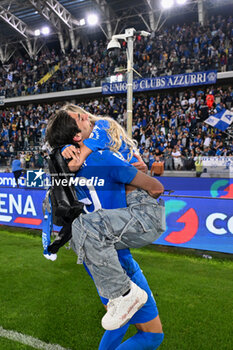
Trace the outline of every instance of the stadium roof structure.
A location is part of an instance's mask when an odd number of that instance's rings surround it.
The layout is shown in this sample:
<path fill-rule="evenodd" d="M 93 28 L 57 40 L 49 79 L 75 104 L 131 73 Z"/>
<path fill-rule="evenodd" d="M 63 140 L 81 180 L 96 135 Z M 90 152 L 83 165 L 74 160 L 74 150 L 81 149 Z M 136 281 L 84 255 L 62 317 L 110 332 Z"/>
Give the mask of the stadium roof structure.
<path fill-rule="evenodd" d="M 60 43 L 61 49 L 64 53 L 67 46 L 76 49 L 80 40 L 85 40 L 89 34 L 103 32 L 108 41 L 113 34 L 120 33 L 127 28 L 133 27 L 138 30 L 146 30 L 153 33 L 160 29 L 169 17 L 187 13 L 188 12 L 197 12 L 200 8 L 200 3 L 204 3 L 206 8 L 231 4 L 233 0 L 187 0 L 186 6 L 176 6 L 169 10 L 165 10 L 161 8 L 161 0 L 52 0 L 0 0 L 0 61 L 7 61 L 17 47 L 17 43 L 21 43 L 31 57 L 35 56 L 43 45 L 52 37 L 56 35 Z M 83 23 L 80 19 L 86 19 L 89 13 L 96 13 L 99 19 L 98 25 L 94 29 Z M 46 39 L 43 35 L 35 36 L 35 30 L 40 33 L 39 29 L 45 26 L 49 26 L 50 30 L 50 35 Z"/>

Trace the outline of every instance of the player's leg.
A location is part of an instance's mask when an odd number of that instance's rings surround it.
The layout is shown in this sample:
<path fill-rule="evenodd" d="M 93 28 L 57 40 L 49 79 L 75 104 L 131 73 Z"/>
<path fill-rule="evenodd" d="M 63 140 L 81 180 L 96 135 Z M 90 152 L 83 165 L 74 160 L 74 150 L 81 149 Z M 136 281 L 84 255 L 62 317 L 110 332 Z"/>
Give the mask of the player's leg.
<path fill-rule="evenodd" d="M 143 332 L 158 333 L 163 333 L 162 325 L 160 319 L 159 314 L 157 317 L 150 321 L 143 323 L 139 323 L 135 324 L 136 328 L 141 331 Z"/>
<path fill-rule="evenodd" d="M 128 322 L 126 325 L 122 327 L 112 331 L 105 331 L 104 335 L 103 336 L 99 345 L 99 349 L 97 350 L 115 350 L 121 343 L 129 326 Z"/>
<path fill-rule="evenodd" d="M 99 345 L 99 350 L 124 350 L 122 349 L 131 350 L 129 349 L 135 350 L 139 349 L 140 350 L 146 349 L 149 350 L 149 349 L 153 350 L 158 348 L 162 342 L 164 338 L 164 334 L 162 330 L 162 326 L 158 315 L 156 318 L 148 322 L 144 323 L 139 323 L 135 325 L 138 330 L 137 334 L 127 340 L 121 344 L 122 341 L 129 327 L 129 323 L 122 327 L 113 331 L 105 331 L 103 336 Z"/>
<path fill-rule="evenodd" d="M 161 322 L 159 316 L 159 315 L 150 321 L 143 323 L 139 323 L 135 324 L 135 325 L 138 330 L 138 332 L 132 337 L 128 339 L 117 347 L 112 349 L 119 350 L 154 350 L 158 348 L 161 344 L 164 338 L 164 335 Z M 138 313 L 142 310 L 143 313 L 143 307 Z M 150 308 L 153 308 L 152 304 Z"/>
<path fill-rule="evenodd" d="M 130 278 L 148 293 L 148 300 L 146 304 L 133 316 L 129 323 L 134 324 L 138 330 L 137 334 L 130 338 L 120 345 L 116 350 L 125 350 L 123 349 L 132 350 L 148 350 L 157 349 L 163 341 L 164 336 L 161 322 L 158 314 L 158 310 L 154 298 L 147 281 L 145 277 L 139 267 L 137 270 L 136 266 L 140 267 L 129 254 L 126 257 L 128 263 L 125 262 L 124 256 L 120 258 L 122 265 L 127 267 L 127 264 L 131 269 L 133 264 L 135 272 Z"/>
<path fill-rule="evenodd" d="M 135 335 L 124 342 L 118 346 L 115 350 L 154 350 L 158 348 L 161 344 L 164 338 L 164 334 L 162 333 L 154 333 L 138 331 Z"/>
<path fill-rule="evenodd" d="M 103 336 L 99 345 L 99 350 L 154 350 L 158 348 L 161 344 L 164 338 L 164 334 L 162 330 L 162 326 L 158 315 L 156 318 L 148 322 L 140 324 L 140 323 L 136 324 L 138 331 L 135 335 L 127 340 L 121 344 L 122 341 L 126 333 L 129 326 L 129 323 L 122 327 L 113 331 L 105 331 Z"/>
<path fill-rule="evenodd" d="M 139 332 L 136 335 L 129 339 L 114 350 L 121 350 L 128 349 L 136 350 L 138 349 L 143 350 L 157 349 L 163 341 L 164 336 L 161 322 L 158 314 L 158 310 L 153 295 L 151 291 L 148 283 L 144 275 L 136 261 L 133 258 L 131 254 L 128 250 L 118 251 L 119 259 L 122 265 L 126 272 L 134 282 L 147 292 L 148 296 L 148 300 L 146 304 L 135 314 L 129 322 L 131 324 L 135 324 Z"/>

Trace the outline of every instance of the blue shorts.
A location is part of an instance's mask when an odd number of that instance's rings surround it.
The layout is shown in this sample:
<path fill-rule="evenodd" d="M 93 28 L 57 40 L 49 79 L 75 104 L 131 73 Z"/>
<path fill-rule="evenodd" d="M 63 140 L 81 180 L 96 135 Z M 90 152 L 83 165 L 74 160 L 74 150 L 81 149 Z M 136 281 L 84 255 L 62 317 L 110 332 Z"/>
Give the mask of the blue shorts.
<path fill-rule="evenodd" d="M 129 322 L 129 324 L 144 323 L 150 321 L 158 316 L 158 311 L 155 300 L 149 286 L 147 281 L 141 270 L 139 265 L 133 258 L 131 254 L 129 249 L 123 249 L 121 250 L 117 250 L 118 254 L 119 260 L 123 268 L 132 281 L 146 291 L 148 295 L 148 299 L 146 304 L 133 316 Z M 101 301 L 105 306 L 108 302 L 108 299 L 104 298 L 100 296 Z M 85 268 L 91 277 L 92 277 L 88 269 L 84 263 Z"/>

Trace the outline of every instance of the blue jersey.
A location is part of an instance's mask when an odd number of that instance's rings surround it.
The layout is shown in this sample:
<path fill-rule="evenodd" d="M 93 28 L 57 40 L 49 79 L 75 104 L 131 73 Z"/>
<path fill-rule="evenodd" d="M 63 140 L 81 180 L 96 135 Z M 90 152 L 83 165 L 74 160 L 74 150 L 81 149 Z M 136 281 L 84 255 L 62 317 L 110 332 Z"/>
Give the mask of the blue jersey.
<path fill-rule="evenodd" d="M 83 141 L 86 146 L 93 152 L 104 150 L 109 150 L 109 149 L 111 145 L 111 138 L 107 131 L 108 128 L 109 130 L 110 125 L 108 121 L 103 119 L 96 121 L 95 125 L 89 137 Z M 81 187 L 80 186 L 76 188 L 77 192 L 78 199 L 85 204 L 90 204 L 90 197 L 89 199 L 87 198 L 85 193 Z M 128 156 L 130 152 L 128 147 L 124 141 L 122 141 L 122 144 L 119 150 L 119 151 L 118 155 L 126 160 L 127 160 Z M 130 163 L 134 163 L 138 161 L 136 157 L 133 156 L 130 160 Z M 62 148 L 62 152 L 66 147 L 71 146 L 69 145 L 66 146 Z M 84 162 L 84 167 L 86 163 L 87 162 Z M 90 158 L 89 161 L 90 163 Z"/>
<path fill-rule="evenodd" d="M 103 151 L 99 151 L 91 153 L 81 167 L 77 174 L 78 180 L 76 188 L 77 195 L 79 200 L 84 191 L 87 198 L 90 200 L 91 204 L 86 208 L 89 213 L 100 208 L 111 209 L 123 207 L 126 207 L 125 184 L 129 184 L 133 180 L 137 173 L 137 169 L 131 165 L 120 155 L 107 150 Z"/>
<path fill-rule="evenodd" d="M 91 212 L 100 208 L 106 209 L 110 209 L 126 207 L 125 184 L 130 183 L 137 174 L 137 170 L 116 153 L 107 150 L 105 151 L 97 151 L 88 156 L 86 160 L 76 175 L 80 178 L 90 180 L 90 184 L 82 187 L 86 194 L 93 204 L 86 206 L 86 211 Z M 129 249 L 117 250 L 120 263 L 131 280 L 147 292 L 148 296 L 148 301 L 131 319 L 129 323 L 134 324 L 147 322 L 155 318 L 158 314 L 158 312 L 154 298 L 147 282 L 139 266 L 132 256 Z M 100 297 L 103 304 L 107 304 L 108 300 L 102 297 Z M 100 180 L 104 180 L 103 186 L 100 186 Z M 85 264 L 84 265 L 90 276 L 92 277 Z"/>
<path fill-rule="evenodd" d="M 110 125 L 108 121 L 103 119 L 102 119 L 95 122 L 95 125 L 89 137 L 82 142 L 93 152 L 100 150 L 106 150 L 110 148 L 111 144 L 111 138 L 107 131 L 109 129 Z M 129 149 L 127 145 L 122 140 L 122 144 L 119 150 L 119 153 L 127 160 L 128 155 L 129 153 Z M 131 163 L 133 162 L 137 162 L 137 160 L 134 156 L 130 161 Z"/>

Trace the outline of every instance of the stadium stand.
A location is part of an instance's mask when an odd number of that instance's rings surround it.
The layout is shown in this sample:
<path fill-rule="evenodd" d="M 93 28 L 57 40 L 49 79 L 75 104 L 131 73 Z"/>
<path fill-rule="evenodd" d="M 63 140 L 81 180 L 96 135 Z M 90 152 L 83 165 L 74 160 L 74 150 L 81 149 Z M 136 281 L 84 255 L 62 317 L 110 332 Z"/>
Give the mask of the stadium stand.
<path fill-rule="evenodd" d="M 229 109 L 233 108 L 233 94 L 232 87 L 228 85 L 228 88 L 214 87 L 197 90 L 188 90 L 182 93 L 159 94 L 155 93 L 151 96 L 143 95 L 135 98 L 134 104 L 133 137 L 137 140 L 142 157 L 150 168 L 155 160 L 164 161 L 164 170 L 190 170 L 195 168 L 194 158 L 200 155 L 213 156 L 233 156 L 233 144 L 228 134 L 208 126 L 204 121 L 208 116 L 215 113 L 225 107 Z M 10 165 L 11 160 L 18 151 L 21 155 L 21 161 L 26 168 L 42 168 L 47 165 L 47 153 L 45 148 L 41 150 L 45 137 L 45 130 L 48 119 L 53 114 L 61 107 L 62 103 L 23 106 L 19 105 L 15 107 L 5 107 L 0 113 L 1 148 L 0 149 L 1 165 Z M 97 115 L 109 115 L 118 121 L 124 127 L 126 123 L 126 99 L 113 96 L 106 98 L 100 96 L 81 105 L 88 111 Z M 211 95 L 213 98 L 214 104 L 209 108 L 207 104 Z"/>
<path fill-rule="evenodd" d="M 163 28 L 152 38 L 145 38 L 137 36 L 135 47 L 134 68 L 144 77 L 151 77 L 203 71 L 211 69 L 223 72 L 233 70 L 233 22 L 232 15 L 226 18 L 219 15 L 217 19 L 213 16 L 207 20 L 205 26 L 201 26 L 197 21 L 189 25 L 174 25 L 169 28 Z M 126 67 L 126 54 L 122 53 L 116 57 L 110 57 L 107 53 L 107 43 L 103 40 L 88 42 L 87 47 L 80 46 L 66 55 L 47 49 L 43 50 L 35 60 L 29 59 L 29 55 L 22 57 L 16 55 L 8 62 L 0 67 L 0 94 L 9 97 L 77 89 L 100 86 L 102 80 L 114 73 L 115 67 Z M 60 67 L 49 80 L 42 84 L 39 83 L 40 79 L 58 63 Z"/>
<path fill-rule="evenodd" d="M 198 350 L 233 349 L 230 327 L 232 315 L 228 306 L 232 288 L 232 261 L 233 247 L 233 220 L 231 203 L 233 196 L 233 0 L 85 0 L 0 0 L 0 229 L 2 254 L 0 262 L 4 279 L 2 285 L 0 336 L 0 349 L 8 350 L 32 347 L 48 349 L 157 349 L 163 339 L 162 327 L 154 305 L 153 293 L 157 300 L 165 333 L 165 340 L 162 349 Z M 128 135 L 136 140 L 141 157 L 148 167 L 148 174 L 160 181 L 165 189 L 159 202 L 165 206 L 166 228 L 153 246 L 141 251 L 132 250 L 140 265 L 133 261 L 128 249 L 121 249 L 119 255 L 122 266 L 134 282 L 147 283 L 140 274 L 142 268 L 152 287 L 145 307 L 121 329 L 103 332 L 98 319 L 102 312 L 93 283 L 82 266 L 76 266 L 71 242 L 59 252 L 57 264 L 43 258 L 55 258 L 44 253 L 46 248 L 60 230 L 53 215 L 56 210 L 51 190 L 63 193 L 66 186 L 75 183 L 78 197 L 85 205 L 85 213 L 95 212 L 93 218 L 105 209 L 125 206 L 125 202 L 114 201 L 115 194 L 109 192 L 109 180 L 113 175 L 108 162 L 94 174 L 91 167 L 84 177 L 78 172 L 68 179 L 67 169 L 57 169 L 58 176 L 51 176 L 51 148 L 46 141 L 46 127 L 58 110 L 66 103 L 78 104 L 88 112 L 101 117 L 110 116 L 126 129 Z M 77 118 L 80 129 L 87 127 L 90 132 L 88 118 Z M 48 188 L 50 189 L 53 212 L 49 204 Z M 102 148 L 103 142 L 99 143 L 98 130 L 96 146 Z M 83 224 L 83 215 L 78 230 L 79 237 Z M 138 330 L 137 334 L 130 328 L 134 325 Z M 63 300 L 57 309 L 57 300 Z"/>

